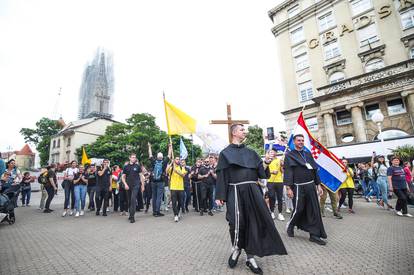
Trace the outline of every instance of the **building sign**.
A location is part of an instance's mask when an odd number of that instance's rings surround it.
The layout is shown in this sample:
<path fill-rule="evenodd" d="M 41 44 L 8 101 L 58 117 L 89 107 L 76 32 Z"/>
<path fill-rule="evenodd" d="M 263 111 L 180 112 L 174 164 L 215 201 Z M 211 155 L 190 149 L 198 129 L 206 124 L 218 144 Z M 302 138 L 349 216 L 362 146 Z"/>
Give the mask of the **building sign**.
<path fill-rule="evenodd" d="M 374 20 L 375 15 L 362 15 L 361 17 L 355 18 L 353 22 L 354 24 L 354 28 L 346 24 L 341 24 L 337 29 L 337 31 L 342 38 L 346 33 L 350 33 L 354 31 L 354 29 L 359 30 L 364 28 L 370 25 Z M 320 40 L 316 38 L 310 39 L 307 46 L 311 49 L 318 47 L 320 43 L 325 44 L 329 43 L 337 38 L 337 36 L 334 30 L 331 30 L 326 32 L 322 35 Z M 388 17 L 391 13 L 391 5 L 385 5 L 380 8 L 378 12 L 380 20 Z M 414 1 L 414 0 L 401 0 L 401 6 L 403 6 L 402 2 L 404 2 L 405 8 L 409 4 L 405 2 Z"/>

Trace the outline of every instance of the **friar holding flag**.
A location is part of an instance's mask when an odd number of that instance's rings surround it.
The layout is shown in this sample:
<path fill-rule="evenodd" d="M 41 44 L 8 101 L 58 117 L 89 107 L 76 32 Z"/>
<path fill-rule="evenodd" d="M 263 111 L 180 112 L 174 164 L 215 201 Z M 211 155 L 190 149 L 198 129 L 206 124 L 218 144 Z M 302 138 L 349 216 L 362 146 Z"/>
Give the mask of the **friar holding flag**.
<path fill-rule="evenodd" d="M 227 209 L 226 218 L 229 223 L 231 240 L 233 245 L 233 250 L 228 260 L 228 266 L 233 269 L 236 265 L 242 249 L 246 252 L 247 257 L 246 264 L 255 274 L 263 274 L 262 270 L 255 261 L 254 256 L 286 255 L 287 252 L 274 224 L 273 220 L 267 207 L 259 187 L 257 183 L 259 179 L 268 179 L 270 174 L 268 166 L 272 160 L 270 156 L 266 155 L 264 162 L 256 152 L 248 148 L 242 143 L 245 139 L 246 135 L 244 126 L 241 124 L 235 124 L 230 127 L 232 142 L 228 147 L 221 151 L 217 167 L 216 202 L 219 206 L 223 204 L 223 200 L 227 202 Z"/>

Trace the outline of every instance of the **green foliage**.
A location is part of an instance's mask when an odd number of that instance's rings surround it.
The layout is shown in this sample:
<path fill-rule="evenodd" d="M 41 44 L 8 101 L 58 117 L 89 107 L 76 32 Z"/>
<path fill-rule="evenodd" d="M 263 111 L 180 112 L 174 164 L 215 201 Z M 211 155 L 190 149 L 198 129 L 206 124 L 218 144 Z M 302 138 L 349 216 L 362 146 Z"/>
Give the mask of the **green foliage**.
<path fill-rule="evenodd" d="M 404 146 L 399 146 L 392 150 L 393 154 L 400 158 L 403 161 L 410 161 L 414 159 L 414 146 L 410 145 L 402 145 Z"/>
<path fill-rule="evenodd" d="M 263 133 L 263 129 L 258 126 L 259 125 L 255 125 L 253 126 L 249 126 L 248 129 L 248 133 L 246 137 L 246 141 L 245 142 L 246 146 L 256 151 L 259 155 L 259 156 L 264 155 L 264 144 Z"/>
<path fill-rule="evenodd" d="M 56 120 L 52 120 L 44 117 L 39 120 L 36 124 L 36 129 L 24 128 L 20 129 L 20 133 L 24 138 L 26 142 L 31 143 L 35 145 L 38 152 L 39 152 L 40 162 L 42 166 L 47 165 L 49 157 L 51 137 L 59 132 L 62 127 Z"/>
<path fill-rule="evenodd" d="M 167 134 L 158 127 L 155 122 L 155 117 L 146 113 L 134 114 L 123 123 L 116 123 L 108 127 L 104 135 L 100 137 L 93 143 L 89 145 L 85 145 L 85 149 L 89 158 L 106 158 L 110 160 L 112 164 L 116 164 L 123 166 L 124 162 L 128 160 L 130 153 L 136 153 L 139 160 L 146 166 L 150 165 L 148 151 L 148 141 L 152 146 L 152 151 L 154 156 L 160 151 L 167 157 L 169 139 Z M 179 155 L 179 136 L 173 136 L 172 139 L 175 156 Z M 189 153 L 189 160 L 191 160 L 191 140 L 183 138 L 185 144 Z M 194 145 L 194 157 L 201 156 L 201 147 Z M 77 148 L 77 155 L 80 162 L 82 154 L 82 148 Z"/>

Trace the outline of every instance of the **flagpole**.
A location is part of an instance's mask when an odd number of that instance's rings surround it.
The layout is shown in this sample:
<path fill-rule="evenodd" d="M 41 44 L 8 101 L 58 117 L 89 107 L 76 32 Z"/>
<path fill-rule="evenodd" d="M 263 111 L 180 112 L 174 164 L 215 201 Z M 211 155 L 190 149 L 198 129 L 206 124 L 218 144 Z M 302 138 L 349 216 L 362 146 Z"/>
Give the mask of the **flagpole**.
<path fill-rule="evenodd" d="M 288 143 L 283 154 L 282 159 L 286 158 L 285 157 L 286 152 L 288 151 L 289 146 Z M 305 110 L 306 106 L 305 104 L 302 108 L 302 109 L 299 115 Z M 293 134 L 298 126 L 298 123 L 296 123 L 295 127 L 294 127 L 293 132 Z"/>
<path fill-rule="evenodd" d="M 172 149 L 171 147 L 172 159 L 174 159 L 173 143 L 172 142 L 171 135 L 169 135 L 169 122 L 167 112 L 165 97 L 165 94 L 163 90 L 163 99 L 165 112 L 167 125 L 167 129 L 169 138 L 169 144 L 170 142 Z"/>

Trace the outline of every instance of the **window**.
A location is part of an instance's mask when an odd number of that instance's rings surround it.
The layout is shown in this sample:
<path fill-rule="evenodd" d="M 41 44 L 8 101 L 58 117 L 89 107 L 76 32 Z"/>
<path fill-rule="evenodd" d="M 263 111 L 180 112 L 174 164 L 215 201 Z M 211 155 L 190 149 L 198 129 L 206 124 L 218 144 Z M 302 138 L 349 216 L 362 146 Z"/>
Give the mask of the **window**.
<path fill-rule="evenodd" d="M 305 39 L 304 34 L 303 27 L 299 27 L 291 32 L 291 42 L 292 44 L 296 44 L 304 40 Z"/>
<path fill-rule="evenodd" d="M 408 10 L 403 13 L 401 13 L 401 20 L 402 26 L 404 30 L 409 28 L 414 27 L 414 8 L 409 10 Z"/>
<path fill-rule="evenodd" d="M 365 70 L 367 73 L 383 68 L 385 65 L 383 60 L 379 58 L 375 58 L 368 61 L 365 66 Z"/>
<path fill-rule="evenodd" d="M 407 112 L 406 111 L 405 106 L 404 106 L 402 98 L 400 98 L 396 99 L 387 101 L 388 114 L 391 115 L 399 114 Z"/>
<path fill-rule="evenodd" d="M 304 102 L 309 100 L 313 98 L 313 91 L 312 82 L 310 81 L 308 81 L 301 84 L 299 84 L 299 91 L 300 99 L 299 97 L 300 102 Z"/>
<path fill-rule="evenodd" d="M 358 34 L 360 45 L 360 47 L 362 47 L 377 41 L 379 40 L 377 32 L 376 25 L 374 24 L 370 24 L 370 25 L 358 30 L 357 32 Z"/>
<path fill-rule="evenodd" d="M 339 48 L 339 44 L 336 40 L 335 42 L 330 43 L 324 47 L 325 60 L 328 60 L 336 57 L 341 55 L 341 53 Z"/>
<path fill-rule="evenodd" d="M 67 141 L 67 147 L 71 146 L 71 138 L 69 137 Z"/>
<path fill-rule="evenodd" d="M 339 71 L 332 73 L 330 77 L 329 76 L 329 80 L 330 84 L 331 84 L 341 81 L 345 79 L 345 74 L 343 72 Z"/>
<path fill-rule="evenodd" d="M 291 18 L 296 15 L 300 12 L 299 5 L 297 5 L 289 9 L 288 10 L 288 18 Z"/>
<path fill-rule="evenodd" d="M 336 112 L 336 115 L 337 125 L 344 125 L 352 123 L 352 119 L 351 114 L 350 112 L 346 110 L 344 110 Z"/>
<path fill-rule="evenodd" d="M 308 56 L 307 58 L 307 53 L 305 53 L 301 55 L 296 57 L 295 58 L 296 71 L 299 71 L 309 67 Z"/>
<path fill-rule="evenodd" d="M 352 15 L 355 16 L 360 14 L 368 10 L 372 7 L 371 0 L 355 0 L 351 2 Z"/>
<path fill-rule="evenodd" d="M 318 18 L 319 30 L 321 32 L 325 31 L 326 30 L 335 25 L 335 22 L 334 17 L 332 11 L 329 12 L 323 15 Z"/>
<path fill-rule="evenodd" d="M 410 49 L 410 58 L 413 59 L 414 57 L 414 47 Z"/>
<path fill-rule="evenodd" d="M 369 120 L 370 120 L 373 114 L 380 110 L 379 108 L 379 104 L 377 103 L 378 104 L 373 104 L 365 106 L 366 115 L 366 119 Z"/>
<path fill-rule="evenodd" d="M 317 117 L 311 117 L 313 118 L 309 118 L 305 119 L 306 126 L 307 126 L 310 131 L 317 131 L 318 129 L 318 124 Z"/>
<path fill-rule="evenodd" d="M 60 139 L 58 139 L 57 142 L 57 148 L 60 148 Z"/>
<path fill-rule="evenodd" d="M 380 140 L 382 136 L 383 139 L 389 139 L 403 137 L 408 136 L 409 134 L 401 130 L 397 129 L 389 129 L 391 130 L 386 130 L 374 137 L 374 140 Z"/>
<path fill-rule="evenodd" d="M 51 147 L 56 148 L 56 140 L 53 140 L 53 146 Z"/>
<path fill-rule="evenodd" d="M 352 142 L 354 140 L 354 136 L 351 134 L 346 134 L 344 135 L 343 135 L 341 140 L 343 141 L 341 142 L 347 143 Z"/>

